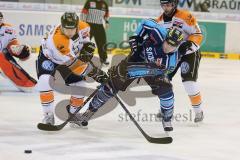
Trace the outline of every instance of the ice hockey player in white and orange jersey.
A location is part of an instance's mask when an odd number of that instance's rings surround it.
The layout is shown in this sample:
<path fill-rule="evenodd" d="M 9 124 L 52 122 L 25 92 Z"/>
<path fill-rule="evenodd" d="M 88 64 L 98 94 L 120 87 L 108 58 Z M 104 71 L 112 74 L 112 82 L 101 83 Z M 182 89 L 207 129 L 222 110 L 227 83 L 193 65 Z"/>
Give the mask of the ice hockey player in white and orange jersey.
<path fill-rule="evenodd" d="M 177 9 L 178 0 L 160 0 L 161 6 L 164 12 L 161 16 L 157 18 L 158 23 L 166 28 L 170 28 L 175 27 L 179 29 L 184 33 L 185 37 L 185 42 L 182 43 L 177 51 L 184 53 L 182 58 L 174 72 L 169 75 L 170 80 L 174 76 L 180 66 L 181 70 L 181 75 L 183 84 L 188 95 L 190 99 L 192 107 L 195 112 L 195 117 L 194 122 L 201 122 L 203 119 L 202 101 L 201 94 L 199 87 L 197 83 L 198 76 L 198 72 L 201 56 L 200 52 L 200 48 L 203 38 L 202 33 L 196 19 L 189 11 Z"/>
<path fill-rule="evenodd" d="M 5 24 L 3 15 L 0 11 L 0 69 L 1 75 L 2 75 L 11 81 L 20 91 L 27 92 L 31 92 L 36 84 L 36 80 L 29 75 L 16 61 L 13 57 L 15 57 L 23 61 L 28 59 L 30 55 L 30 47 L 27 45 L 20 44 L 20 43 L 17 38 L 16 33 L 12 25 L 6 23 Z"/>
<path fill-rule="evenodd" d="M 94 70 L 87 62 L 93 57 L 93 53 L 95 49 L 95 44 L 91 42 L 89 36 L 90 28 L 88 24 L 79 20 L 79 18 L 75 12 L 65 12 L 61 18 L 61 24 L 57 26 L 42 40 L 41 44 L 40 51 L 37 61 L 38 88 L 40 94 L 40 98 L 44 114 L 43 123 L 54 125 L 54 93 L 53 89 L 49 83 L 51 78 L 53 78 L 55 71 L 58 67 L 62 67 L 68 70 L 69 73 L 67 77 L 64 76 L 65 84 L 72 86 L 76 86 L 83 85 L 84 76 L 88 76 L 100 83 L 106 78 L 106 74 L 102 71 L 98 70 Z M 77 108 L 81 106 L 84 100 L 84 97 L 79 95 L 71 95 L 70 100 L 70 104 L 66 107 L 70 115 L 75 112 Z"/>

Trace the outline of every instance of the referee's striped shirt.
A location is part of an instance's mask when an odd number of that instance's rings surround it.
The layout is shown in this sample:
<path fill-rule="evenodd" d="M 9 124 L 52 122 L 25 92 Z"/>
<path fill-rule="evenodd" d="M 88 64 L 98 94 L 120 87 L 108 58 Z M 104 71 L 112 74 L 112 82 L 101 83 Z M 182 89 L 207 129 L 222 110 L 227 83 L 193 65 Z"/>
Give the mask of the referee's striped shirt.
<path fill-rule="evenodd" d="M 82 20 L 89 23 L 96 24 L 103 24 L 103 20 L 105 20 L 106 23 L 108 23 L 109 15 L 109 8 L 107 3 L 103 0 L 87 0 L 87 1 L 84 6 L 81 13 L 81 20 Z"/>

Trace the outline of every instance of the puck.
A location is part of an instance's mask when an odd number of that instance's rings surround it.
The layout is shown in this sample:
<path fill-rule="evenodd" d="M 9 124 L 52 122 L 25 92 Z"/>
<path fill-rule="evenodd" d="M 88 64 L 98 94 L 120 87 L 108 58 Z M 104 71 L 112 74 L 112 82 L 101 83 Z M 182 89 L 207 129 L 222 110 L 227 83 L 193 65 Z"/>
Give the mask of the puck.
<path fill-rule="evenodd" d="M 81 126 L 87 126 L 88 124 L 88 122 L 87 121 L 83 121 L 81 124 L 83 125 Z"/>
<path fill-rule="evenodd" d="M 32 150 L 24 150 L 24 153 L 28 154 L 32 153 Z"/>

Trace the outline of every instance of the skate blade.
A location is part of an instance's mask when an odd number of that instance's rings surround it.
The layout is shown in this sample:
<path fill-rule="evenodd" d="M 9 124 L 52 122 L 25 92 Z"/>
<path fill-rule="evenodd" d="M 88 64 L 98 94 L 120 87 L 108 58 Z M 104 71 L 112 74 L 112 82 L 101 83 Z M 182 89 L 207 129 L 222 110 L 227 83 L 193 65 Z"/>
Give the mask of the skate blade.
<path fill-rule="evenodd" d="M 164 131 L 166 137 L 171 137 L 171 133 L 174 131 Z"/>
<path fill-rule="evenodd" d="M 79 129 L 88 129 L 88 127 L 86 126 L 79 125 L 77 124 L 71 123 L 68 125 L 72 128 Z"/>
<path fill-rule="evenodd" d="M 205 123 L 202 121 L 198 121 L 200 122 L 195 122 L 192 124 L 196 127 L 199 127 L 203 125 Z"/>

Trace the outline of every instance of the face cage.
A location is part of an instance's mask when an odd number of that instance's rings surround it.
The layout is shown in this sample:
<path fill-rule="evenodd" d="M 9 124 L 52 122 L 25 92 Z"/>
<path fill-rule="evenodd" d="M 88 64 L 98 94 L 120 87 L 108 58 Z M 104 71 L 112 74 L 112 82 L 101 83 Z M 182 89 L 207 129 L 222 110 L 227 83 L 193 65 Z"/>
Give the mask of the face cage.
<path fill-rule="evenodd" d="M 163 5 L 166 4 L 170 4 L 171 3 L 172 4 L 173 10 L 172 8 L 171 14 L 168 15 L 174 14 L 173 13 L 177 8 L 177 6 L 174 2 L 170 2 L 170 3 L 164 3 Z M 161 6 L 162 7 L 162 3 Z"/>

